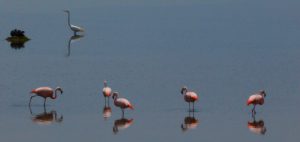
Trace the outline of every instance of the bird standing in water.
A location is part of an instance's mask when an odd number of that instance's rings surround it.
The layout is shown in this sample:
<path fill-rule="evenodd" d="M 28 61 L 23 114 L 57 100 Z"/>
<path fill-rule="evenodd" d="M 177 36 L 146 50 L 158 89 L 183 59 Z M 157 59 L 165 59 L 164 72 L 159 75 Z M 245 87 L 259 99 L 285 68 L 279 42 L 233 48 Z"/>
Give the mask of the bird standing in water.
<path fill-rule="evenodd" d="M 70 11 L 68 10 L 64 10 L 64 13 L 65 11 L 68 15 L 68 24 L 70 28 L 74 33 L 74 36 L 77 35 L 77 32 L 84 32 L 84 29 L 81 27 L 70 24 Z"/>
<path fill-rule="evenodd" d="M 63 91 L 62 88 L 58 87 L 54 90 L 52 88 L 48 87 L 40 87 L 35 89 L 34 89 L 30 92 L 33 94 L 35 94 L 30 97 L 29 105 L 31 105 L 31 101 L 33 97 L 39 96 L 44 98 L 44 108 L 45 106 L 46 100 L 47 98 L 56 99 L 57 97 L 57 91 L 59 91 L 62 95 Z"/>
<path fill-rule="evenodd" d="M 264 103 L 264 99 L 266 96 L 266 94 L 264 90 L 262 90 L 257 93 L 252 95 L 248 98 L 247 103 L 248 106 L 252 104 L 253 105 L 252 114 L 253 115 L 254 113 L 254 115 L 256 114 L 256 110 L 255 109 L 256 105 L 263 105 Z"/>
<path fill-rule="evenodd" d="M 109 97 L 110 97 L 112 93 L 112 89 L 111 88 L 107 86 L 107 82 L 105 79 L 104 84 L 104 89 L 103 87 L 102 91 L 105 101 L 105 105 L 106 103 L 106 98 L 108 98 L 108 106 L 109 104 Z"/>
<path fill-rule="evenodd" d="M 118 98 L 119 94 L 118 92 L 114 92 L 112 97 L 114 101 L 114 103 L 116 107 L 120 107 L 122 111 L 122 119 L 124 116 L 124 109 L 128 108 L 133 110 L 134 108 L 133 106 L 127 99 L 123 98 Z"/>
<path fill-rule="evenodd" d="M 194 112 L 194 102 L 198 100 L 198 96 L 195 92 L 189 91 L 188 91 L 187 87 L 184 86 L 181 90 L 181 94 L 184 96 L 184 100 L 189 103 L 189 110 L 190 108 L 190 103 L 192 102 L 193 103 L 193 107 L 192 111 Z"/>

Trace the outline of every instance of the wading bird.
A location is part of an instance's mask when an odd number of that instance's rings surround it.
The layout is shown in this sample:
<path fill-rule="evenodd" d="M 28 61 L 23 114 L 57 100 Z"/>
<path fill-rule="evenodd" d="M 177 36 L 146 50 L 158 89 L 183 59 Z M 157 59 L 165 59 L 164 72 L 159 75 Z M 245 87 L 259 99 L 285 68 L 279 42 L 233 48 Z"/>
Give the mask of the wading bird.
<path fill-rule="evenodd" d="M 33 95 L 30 97 L 29 106 L 31 105 L 31 101 L 33 97 L 39 96 L 44 98 L 44 108 L 45 106 L 46 100 L 48 97 L 52 99 L 56 99 L 57 97 L 57 91 L 60 91 L 61 95 L 63 92 L 62 88 L 58 87 L 54 90 L 52 88 L 48 87 L 38 87 L 40 88 L 33 89 L 31 92 Z"/>
<path fill-rule="evenodd" d="M 133 106 L 127 99 L 123 98 L 118 98 L 119 94 L 118 92 L 114 92 L 112 97 L 114 101 L 114 103 L 116 107 L 120 107 L 122 111 L 122 117 L 124 117 L 124 109 L 129 108 L 133 110 L 134 109 Z"/>
<path fill-rule="evenodd" d="M 106 103 L 106 98 L 108 98 L 108 105 L 109 103 L 109 97 L 111 96 L 112 90 L 111 88 L 107 86 L 107 82 L 105 79 L 104 84 L 104 89 L 103 87 L 102 91 L 105 101 L 105 105 Z"/>
<path fill-rule="evenodd" d="M 194 111 L 194 102 L 198 100 L 198 96 L 195 92 L 189 91 L 188 91 L 187 87 L 184 86 L 181 90 L 181 94 L 184 95 L 184 100 L 189 103 L 189 110 L 190 108 L 190 103 L 192 102 L 193 103 L 193 107 L 192 111 Z"/>
<path fill-rule="evenodd" d="M 68 10 L 64 10 L 64 13 L 65 11 L 68 15 L 68 24 L 70 28 L 74 33 L 74 35 L 77 35 L 77 32 L 84 32 L 84 29 L 81 27 L 70 24 L 70 11 Z"/>
<path fill-rule="evenodd" d="M 266 96 L 266 94 L 264 90 L 262 90 L 257 93 L 252 95 L 248 98 L 247 103 L 248 106 L 252 104 L 253 105 L 252 114 L 253 115 L 254 113 L 254 115 L 256 114 L 256 110 L 255 109 L 256 105 L 263 105 L 264 103 L 264 99 Z"/>

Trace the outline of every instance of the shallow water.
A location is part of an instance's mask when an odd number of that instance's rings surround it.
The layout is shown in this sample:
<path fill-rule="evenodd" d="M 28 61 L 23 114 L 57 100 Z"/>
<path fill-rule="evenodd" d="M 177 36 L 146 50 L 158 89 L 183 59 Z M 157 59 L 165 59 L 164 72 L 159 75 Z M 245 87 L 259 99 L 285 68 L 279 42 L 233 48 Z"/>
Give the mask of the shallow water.
<path fill-rule="evenodd" d="M 0 39 L 0 82 L 0 131 L 2 141 L 97 141 L 101 140 L 118 141 L 264 141 L 280 142 L 285 141 L 299 141 L 298 131 L 300 130 L 299 119 L 300 82 L 299 45 L 299 2 L 292 0 L 281 1 L 277 0 L 218 0 L 160 1 L 128 0 L 104 1 L 88 0 L 83 2 L 78 0 L 70 2 L 66 0 L 43 2 L 32 0 L 22 2 L 14 0 L 8 1 L 1 0 L 0 9 Z M 103 118 L 104 100 L 101 94 L 103 80 L 107 80 L 110 87 L 131 101 L 135 107 L 134 111 L 126 110 L 125 119 L 121 119 L 121 110 L 113 106 L 110 100 L 111 117 Z M 43 100 L 37 97 L 33 99 L 31 110 L 28 105 L 30 90 L 40 86 L 61 86 L 65 92 L 54 101 L 48 100 L 45 111 L 42 104 Z M 245 105 L 248 96 L 260 89 L 265 89 L 267 93 L 265 106 L 257 108 L 256 123 L 252 123 L 251 108 Z M 13 28 L 19 28 L 26 31 L 26 35 L 32 39 L 23 48 L 15 49 L 5 39 Z M 188 105 L 180 94 L 180 89 L 184 84 L 199 94 L 200 100 L 195 104 L 196 112 L 192 114 L 188 112 Z M 67 26 L 66 16 L 62 9 L 71 9 L 71 23 L 85 28 L 84 36 L 71 42 L 72 33 Z M 247 127 L 255 126 L 264 131 L 264 135 L 255 133 Z M 188 122 L 193 129 L 186 129 Z"/>

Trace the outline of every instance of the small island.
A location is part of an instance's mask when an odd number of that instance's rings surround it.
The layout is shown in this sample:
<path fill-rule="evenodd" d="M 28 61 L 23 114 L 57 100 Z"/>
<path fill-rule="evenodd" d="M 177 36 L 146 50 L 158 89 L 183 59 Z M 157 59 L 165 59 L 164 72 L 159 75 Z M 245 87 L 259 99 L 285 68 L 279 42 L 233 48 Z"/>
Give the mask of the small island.
<path fill-rule="evenodd" d="M 11 47 L 17 49 L 23 48 L 24 47 L 24 43 L 30 40 L 27 36 L 26 36 L 24 31 L 17 29 L 15 29 L 10 32 L 10 37 L 7 37 L 6 40 L 11 43 Z"/>
<path fill-rule="evenodd" d="M 6 38 L 7 41 L 14 43 L 24 43 L 29 40 L 30 40 L 25 34 L 25 32 L 21 30 L 15 29 L 11 31 L 10 34 L 11 36 Z"/>

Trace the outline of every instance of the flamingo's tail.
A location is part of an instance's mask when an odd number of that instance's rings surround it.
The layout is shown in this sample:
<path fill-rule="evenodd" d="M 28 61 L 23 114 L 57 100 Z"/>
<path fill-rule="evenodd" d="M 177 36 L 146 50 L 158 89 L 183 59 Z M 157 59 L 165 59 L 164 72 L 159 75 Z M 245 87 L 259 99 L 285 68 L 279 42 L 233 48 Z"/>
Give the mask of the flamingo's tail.
<path fill-rule="evenodd" d="M 134 109 L 133 105 L 129 104 L 129 108 L 132 110 L 134 110 Z"/>
<path fill-rule="evenodd" d="M 30 93 L 33 94 L 31 93 L 36 93 L 37 92 L 34 88 Z"/>
<path fill-rule="evenodd" d="M 247 106 L 249 106 L 252 102 L 253 101 L 248 100 L 247 102 Z"/>

